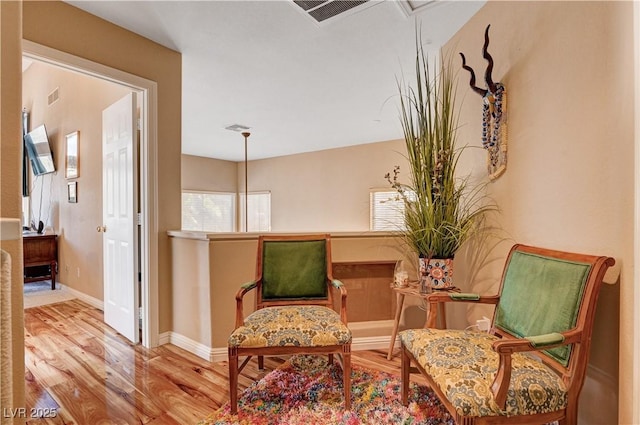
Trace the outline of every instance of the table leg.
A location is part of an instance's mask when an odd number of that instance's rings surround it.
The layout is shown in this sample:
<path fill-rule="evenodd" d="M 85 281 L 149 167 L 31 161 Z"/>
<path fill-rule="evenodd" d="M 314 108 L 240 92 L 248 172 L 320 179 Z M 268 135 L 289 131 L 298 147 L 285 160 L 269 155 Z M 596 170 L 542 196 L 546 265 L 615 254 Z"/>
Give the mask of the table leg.
<path fill-rule="evenodd" d="M 440 329 L 447 329 L 446 324 L 446 316 L 445 303 L 439 303 L 439 310 L 438 315 L 440 316 L 441 320 L 440 319 L 441 327 Z"/>
<path fill-rule="evenodd" d="M 396 336 L 398 331 L 400 318 L 402 313 L 405 295 L 401 293 L 397 293 L 397 298 L 396 312 L 395 316 L 394 325 L 391 337 L 387 359 L 391 360 L 395 343 Z"/>
<path fill-rule="evenodd" d="M 55 261 L 50 264 L 51 285 L 51 289 L 54 290 L 55 290 L 56 280 L 56 274 L 57 262 Z"/>

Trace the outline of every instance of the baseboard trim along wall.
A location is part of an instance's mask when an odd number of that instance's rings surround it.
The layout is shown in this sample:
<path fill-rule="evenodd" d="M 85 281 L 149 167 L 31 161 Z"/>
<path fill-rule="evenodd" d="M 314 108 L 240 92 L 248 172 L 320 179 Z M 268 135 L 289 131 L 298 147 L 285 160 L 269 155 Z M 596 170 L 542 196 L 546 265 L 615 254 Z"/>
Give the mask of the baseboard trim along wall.
<path fill-rule="evenodd" d="M 618 380 L 605 371 L 589 363 L 587 370 L 584 384 L 580 396 L 580 406 L 578 414 L 578 422 L 582 425 L 591 425 L 609 423 L 618 423 L 619 419 L 618 414 L 618 406 L 619 402 L 618 393 Z"/>
<path fill-rule="evenodd" d="M 221 347 L 211 348 L 207 346 L 182 335 L 172 332 L 166 332 L 160 335 L 159 345 L 170 343 L 210 362 L 219 362 L 228 360 L 228 351 L 227 347 Z M 387 349 L 389 345 L 390 336 L 379 336 L 375 337 L 364 337 L 354 338 L 352 342 L 352 351 L 358 351 L 380 349 Z"/>
<path fill-rule="evenodd" d="M 168 342 L 181 348 L 206 360 L 210 361 L 212 350 L 211 348 L 207 346 L 182 335 L 172 332 L 168 332 L 169 336 L 169 341 Z M 161 340 L 160 345 L 166 339 L 161 336 Z M 225 361 L 226 359 L 226 347 L 225 349 Z"/>
<path fill-rule="evenodd" d="M 104 312 L 104 305 L 103 301 L 88 295 L 72 288 L 66 285 L 60 283 L 60 287 L 66 291 L 72 294 L 77 298 L 85 302 L 93 307 L 98 309 Z"/>

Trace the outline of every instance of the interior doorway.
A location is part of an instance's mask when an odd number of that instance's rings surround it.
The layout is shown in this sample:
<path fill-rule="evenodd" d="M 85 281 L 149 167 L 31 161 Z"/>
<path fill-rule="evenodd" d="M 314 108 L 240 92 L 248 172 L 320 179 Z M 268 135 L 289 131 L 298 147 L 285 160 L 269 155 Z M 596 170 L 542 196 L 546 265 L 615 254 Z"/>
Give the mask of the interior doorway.
<path fill-rule="evenodd" d="M 157 346 L 159 342 L 158 319 L 157 251 L 157 224 L 155 216 L 156 206 L 156 132 L 156 94 L 157 90 L 155 82 L 127 73 L 28 41 L 23 39 L 23 57 L 46 63 L 73 72 L 118 84 L 139 94 L 139 133 L 140 137 L 138 166 L 140 187 L 139 192 L 140 211 L 139 215 L 140 251 L 139 259 L 140 263 L 141 335 L 142 345 L 149 348 Z"/>

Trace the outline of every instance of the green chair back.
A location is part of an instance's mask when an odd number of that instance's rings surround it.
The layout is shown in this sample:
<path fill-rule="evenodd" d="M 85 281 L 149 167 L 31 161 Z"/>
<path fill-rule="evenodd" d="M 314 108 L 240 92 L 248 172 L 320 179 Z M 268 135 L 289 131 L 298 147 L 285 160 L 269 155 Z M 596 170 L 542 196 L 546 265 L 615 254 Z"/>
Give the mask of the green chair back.
<path fill-rule="evenodd" d="M 565 331 L 575 327 L 580 305 L 591 266 L 588 264 L 552 258 L 530 253 L 515 251 L 511 257 L 505 273 L 500 301 L 496 309 L 494 325 L 499 328 L 517 337 L 525 337 Z M 566 367 L 569 361 L 572 346 L 566 345 L 546 350 L 546 353 Z"/>
<path fill-rule="evenodd" d="M 327 277 L 326 240 L 303 240 L 301 241 L 264 241 L 263 248 L 262 271 L 262 298 L 266 300 L 323 299 L 327 299 Z"/>

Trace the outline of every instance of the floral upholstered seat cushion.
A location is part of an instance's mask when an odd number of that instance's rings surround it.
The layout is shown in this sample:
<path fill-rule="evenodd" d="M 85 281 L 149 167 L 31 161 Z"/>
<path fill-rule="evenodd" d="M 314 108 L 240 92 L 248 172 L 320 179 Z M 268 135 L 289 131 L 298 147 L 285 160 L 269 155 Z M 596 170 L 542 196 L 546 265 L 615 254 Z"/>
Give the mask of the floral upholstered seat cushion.
<path fill-rule="evenodd" d="M 417 361 L 434 380 L 461 416 L 470 416 L 525 415 L 558 411 L 567 405 L 567 392 L 561 378 L 551 369 L 533 356 L 519 353 L 512 354 L 512 374 L 508 391 L 505 411 L 501 410 L 494 401 L 491 386 L 497 371 L 500 356 L 490 347 L 498 338 L 486 333 L 455 330 L 423 329 L 413 329 L 400 332 L 401 342 L 411 353 Z"/>
<path fill-rule="evenodd" d="M 230 347 L 258 347 L 291 346 L 311 347 L 347 344 L 351 342 L 351 332 L 340 319 L 340 315 L 330 308 L 319 306 L 306 306 L 297 306 L 269 307 L 255 311 L 245 319 L 244 325 L 236 329 L 229 338 L 228 343 Z"/>

